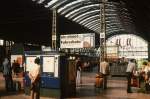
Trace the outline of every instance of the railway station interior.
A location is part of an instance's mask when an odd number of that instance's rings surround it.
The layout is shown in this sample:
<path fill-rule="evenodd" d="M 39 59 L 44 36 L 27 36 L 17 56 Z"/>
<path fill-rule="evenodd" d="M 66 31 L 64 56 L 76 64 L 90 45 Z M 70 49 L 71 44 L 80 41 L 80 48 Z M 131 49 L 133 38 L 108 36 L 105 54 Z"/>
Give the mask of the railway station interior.
<path fill-rule="evenodd" d="M 0 82 L 0 99 L 31 99 L 31 91 L 33 87 L 30 75 L 31 70 L 35 68 L 35 61 L 37 58 L 40 60 L 38 66 L 40 66 L 39 75 L 40 80 L 38 88 L 39 95 L 39 99 L 150 99 L 150 25 L 150 0 L 139 1 L 141 0 L 2 0 L 0 4 Z M 4 71 L 5 67 L 5 59 L 7 58 L 10 65 L 9 77 L 6 76 Z M 103 74 L 102 64 L 105 60 L 108 67 Z M 134 67 L 129 67 L 129 64 L 134 64 Z M 129 69 L 131 69 L 131 74 L 129 77 Z"/>

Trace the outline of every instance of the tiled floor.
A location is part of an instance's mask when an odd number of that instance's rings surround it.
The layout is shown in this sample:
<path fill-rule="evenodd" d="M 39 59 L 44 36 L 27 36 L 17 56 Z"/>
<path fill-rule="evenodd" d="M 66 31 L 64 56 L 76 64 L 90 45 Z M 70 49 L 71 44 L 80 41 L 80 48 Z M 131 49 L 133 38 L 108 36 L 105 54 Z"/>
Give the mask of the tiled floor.
<path fill-rule="evenodd" d="M 83 73 L 82 80 L 82 84 L 79 88 L 78 86 L 77 89 L 76 97 L 72 98 L 68 98 L 71 99 L 150 99 L 150 94 L 138 93 L 137 92 L 131 93 L 126 93 L 126 83 L 127 83 L 125 79 L 126 78 L 119 78 L 115 77 L 111 78 L 110 76 L 108 83 L 108 89 L 106 90 L 99 89 L 94 87 L 95 75 L 95 73 Z M 2 75 L 0 75 L 0 99 L 29 99 L 29 96 L 24 95 L 24 93 L 22 92 L 16 92 L 18 93 L 14 92 L 8 93 L 4 91 L 4 81 Z M 42 97 L 39 99 L 53 99 L 49 97 L 45 98 L 47 97 Z"/>

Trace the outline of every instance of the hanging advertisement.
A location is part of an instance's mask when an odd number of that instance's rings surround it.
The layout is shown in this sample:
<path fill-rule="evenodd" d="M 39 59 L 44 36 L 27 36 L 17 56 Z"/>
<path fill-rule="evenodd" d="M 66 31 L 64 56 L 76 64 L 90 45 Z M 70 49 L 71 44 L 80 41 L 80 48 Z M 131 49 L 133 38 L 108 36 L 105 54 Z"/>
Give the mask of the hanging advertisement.
<path fill-rule="evenodd" d="M 93 33 L 88 33 L 86 34 L 76 34 L 62 35 L 60 37 L 60 48 L 90 48 L 95 47 L 95 34 Z"/>

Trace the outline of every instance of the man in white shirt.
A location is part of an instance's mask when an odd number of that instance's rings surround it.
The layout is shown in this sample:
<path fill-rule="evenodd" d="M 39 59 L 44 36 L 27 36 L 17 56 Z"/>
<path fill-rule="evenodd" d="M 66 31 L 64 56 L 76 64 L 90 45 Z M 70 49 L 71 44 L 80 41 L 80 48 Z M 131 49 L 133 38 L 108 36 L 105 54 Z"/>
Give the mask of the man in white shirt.
<path fill-rule="evenodd" d="M 106 89 L 107 87 L 107 74 L 108 76 L 110 69 L 109 68 L 109 64 L 110 63 L 106 62 L 106 58 L 104 61 L 100 63 L 100 73 L 104 74 L 103 75 L 103 80 L 104 78 L 103 83 L 103 89 Z"/>
<path fill-rule="evenodd" d="M 135 59 L 131 59 L 129 62 L 126 70 L 128 83 L 127 86 L 127 93 L 131 93 L 131 78 L 132 76 L 135 72 L 136 68 Z"/>
<path fill-rule="evenodd" d="M 36 58 L 34 62 L 35 63 L 34 68 L 32 68 L 29 72 L 29 77 L 31 81 L 31 99 L 39 99 L 39 96 L 40 92 L 39 94 L 40 90 L 40 85 L 39 87 L 40 81 L 40 59 L 38 58 Z"/>

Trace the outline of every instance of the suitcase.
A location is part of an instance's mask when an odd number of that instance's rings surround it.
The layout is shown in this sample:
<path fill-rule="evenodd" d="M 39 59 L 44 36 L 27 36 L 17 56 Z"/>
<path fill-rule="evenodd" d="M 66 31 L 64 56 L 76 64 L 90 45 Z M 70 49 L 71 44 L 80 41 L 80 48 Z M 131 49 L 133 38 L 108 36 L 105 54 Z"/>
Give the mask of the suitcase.
<path fill-rule="evenodd" d="M 99 74 L 96 74 L 95 83 L 95 87 L 98 88 L 102 88 L 103 86 L 103 76 Z"/>
<path fill-rule="evenodd" d="M 139 87 L 139 85 L 138 78 L 134 76 L 131 78 L 131 86 L 134 87 Z"/>

